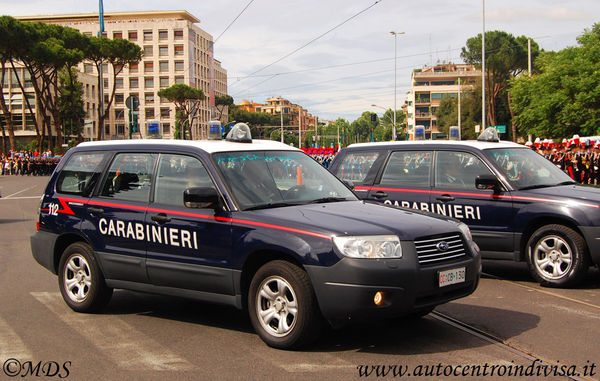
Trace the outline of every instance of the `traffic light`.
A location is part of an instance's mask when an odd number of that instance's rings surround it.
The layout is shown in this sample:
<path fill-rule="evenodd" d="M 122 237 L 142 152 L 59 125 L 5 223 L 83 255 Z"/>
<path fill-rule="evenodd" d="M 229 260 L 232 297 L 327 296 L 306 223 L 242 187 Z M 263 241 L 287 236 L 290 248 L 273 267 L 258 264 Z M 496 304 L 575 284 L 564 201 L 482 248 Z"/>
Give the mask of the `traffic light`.
<path fill-rule="evenodd" d="M 371 113 L 371 122 L 376 122 L 377 120 L 377 115 L 375 113 Z"/>

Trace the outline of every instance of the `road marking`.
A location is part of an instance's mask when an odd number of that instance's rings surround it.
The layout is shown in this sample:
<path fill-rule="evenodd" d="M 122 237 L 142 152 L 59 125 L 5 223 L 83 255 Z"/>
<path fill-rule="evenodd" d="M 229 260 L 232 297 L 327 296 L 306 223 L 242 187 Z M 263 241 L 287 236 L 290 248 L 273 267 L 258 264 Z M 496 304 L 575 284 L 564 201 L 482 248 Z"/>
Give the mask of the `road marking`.
<path fill-rule="evenodd" d="M 9 198 L 16 195 L 24 192 L 31 189 L 38 187 L 37 184 L 36 186 L 32 186 L 30 187 L 17 192 L 5 197 L 5 198 Z M 38 197 L 39 199 L 39 196 Z"/>
<path fill-rule="evenodd" d="M 25 344 L 5 320 L 0 317 L 0 360 L 4 361 L 10 358 L 15 358 L 20 361 L 24 360 L 33 359 L 33 357 Z"/>
<path fill-rule="evenodd" d="M 0 197 L 0 201 L 5 200 L 13 200 L 30 199 L 40 199 L 41 196 L 23 196 L 23 197 L 1 198 Z"/>
<path fill-rule="evenodd" d="M 43 292 L 31 292 L 30 294 L 61 319 L 65 323 L 99 349 L 122 369 L 131 370 L 185 371 L 194 370 L 195 366 L 164 347 L 135 328 L 114 315 L 90 314 L 77 313 L 69 309 L 59 293 Z"/>
<path fill-rule="evenodd" d="M 580 300 L 561 295 L 556 293 L 527 286 L 514 281 L 506 280 L 491 274 L 483 273 L 481 274 L 485 275 L 493 279 L 499 280 L 502 282 L 508 283 L 528 290 L 542 293 L 548 295 L 563 299 L 574 303 L 578 303 L 596 309 L 600 309 L 600 306 Z"/>

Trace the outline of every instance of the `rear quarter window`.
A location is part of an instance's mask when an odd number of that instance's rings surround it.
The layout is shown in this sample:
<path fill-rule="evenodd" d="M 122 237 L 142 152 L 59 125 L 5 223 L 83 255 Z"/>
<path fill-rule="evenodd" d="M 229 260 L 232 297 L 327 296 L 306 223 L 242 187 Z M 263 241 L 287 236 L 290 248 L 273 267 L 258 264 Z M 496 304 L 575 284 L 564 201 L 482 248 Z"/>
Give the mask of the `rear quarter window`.
<path fill-rule="evenodd" d="M 391 154 L 383 173 L 380 181 L 380 185 L 412 186 L 421 186 L 425 187 L 430 185 L 430 177 L 432 161 L 432 151 L 396 151 Z"/>
<path fill-rule="evenodd" d="M 73 154 L 61 171 L 56 182 L 56 192 L 84 196 L 89 196 L 100 176 L 101 166 L 106 153 L 94 153 L 82 152 Z"/>
<path fill-rule="evenodd" d="M 372 170 L 375 171 L 378 169 L 373 167 L 377 160 L 383 153 L 379 151 L 362 151 L 358 152 L 352 152 L 348 153 L 343 157 L 342 161 L 337 167 L 335 175 L 344 181 L 350 181 L 354 183 L 363 183 Z"/>

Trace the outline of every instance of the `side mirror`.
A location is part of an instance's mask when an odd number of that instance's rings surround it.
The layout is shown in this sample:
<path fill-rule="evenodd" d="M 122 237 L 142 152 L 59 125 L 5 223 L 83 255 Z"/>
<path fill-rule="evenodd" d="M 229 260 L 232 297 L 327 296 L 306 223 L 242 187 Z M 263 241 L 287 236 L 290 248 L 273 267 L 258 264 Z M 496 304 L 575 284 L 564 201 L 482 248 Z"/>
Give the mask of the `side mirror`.
<path fill-rule="evenodd" d="M 484 175 L 480 175 L 476 177 L 475 184 L 477 189 L 482 190 L 490 190 L 499 191 L 500 189 L 500 183 L 495 175 L 486 174 Z"/>
<path fill-rule="evenodd" d="M 209 208 L 217 210 L 220 205 L 220 197 L 216 189 L 211 187 L 191 187 L 193 188 L 188 188 L 184 191 L 183 196 L 184 205 L 189 208 Z"/>

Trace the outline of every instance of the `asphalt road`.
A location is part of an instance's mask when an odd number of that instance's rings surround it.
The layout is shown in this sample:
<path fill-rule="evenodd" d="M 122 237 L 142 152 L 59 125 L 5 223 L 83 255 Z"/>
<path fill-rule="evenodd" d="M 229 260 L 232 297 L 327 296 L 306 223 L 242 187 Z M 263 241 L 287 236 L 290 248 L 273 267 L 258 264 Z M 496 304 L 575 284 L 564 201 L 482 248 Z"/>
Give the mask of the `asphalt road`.
<path fill-rule="evenodd" d="M 313 380 L 395 379 L 393 371 L 407 371 L 403 378 L 438 379 L 456 378 L 485 379 L 517 379 L 519 368 L 530 379 L 569 379 L 542 365 L 558 366 L 577 374 L 570 379 L 600 380 L 600 274 L 596 268 L 591 269 L 585 283 L 577 289 L 544 289 L 531 280 L 524 263 L 484 262 L 484 276 L 477 291 L 471 296 L 439 307 L 423 319 L 386 321 L 326 331 L 315 345 L 304 351 L 282 351 L 269 348 L 254 334 L 246 313 L 234 309 L 175 298 L 117 290 L 108 306 L 101 314 L 78 314 L 69 309 L 60 296 L 56 277 L 36 263 L 30 252 L 29 237 L 35 230 L 39 198 L 47 181 L 45 177 L 0 176 L 0 361 L 3 365 L 0 380 L 12 375 L 37 378 L 35 365 L 39 364 L 38 374 L 53 374 L 76 380 L 156 380 L 168 378 L 175 380 Z M 373 365 L 391 373 L 377 377 Z M 544 378 L 544 368 L 550 375 Z M 372 372 L 368 377 L 360 372 Z"/>

